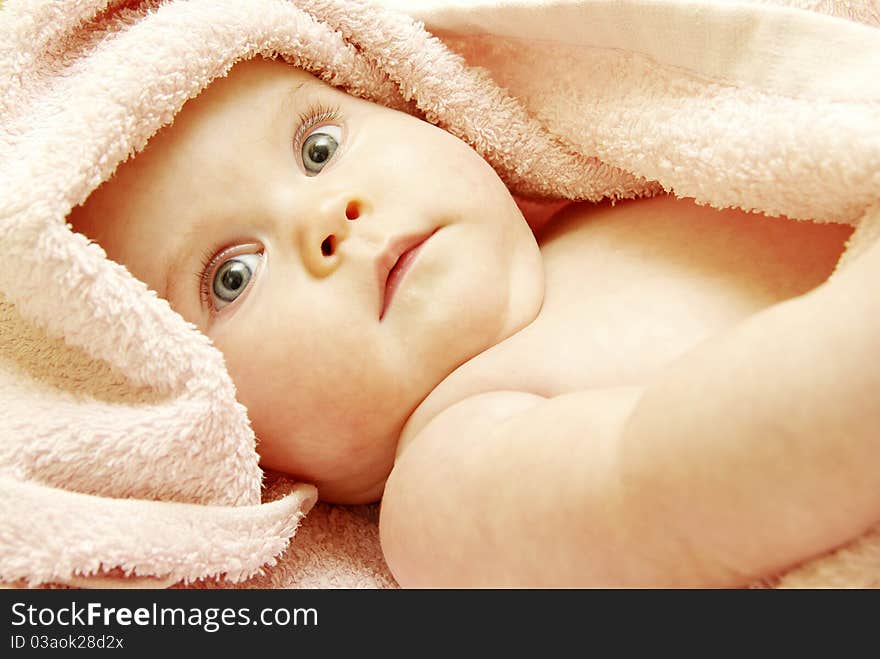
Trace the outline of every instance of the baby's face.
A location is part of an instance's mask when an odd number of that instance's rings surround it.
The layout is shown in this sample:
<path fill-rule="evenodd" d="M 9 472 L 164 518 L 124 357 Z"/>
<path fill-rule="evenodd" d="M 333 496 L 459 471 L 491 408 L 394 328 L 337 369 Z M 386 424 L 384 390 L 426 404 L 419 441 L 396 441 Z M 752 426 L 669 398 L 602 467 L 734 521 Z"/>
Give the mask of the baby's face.
<path fill-rule="evenodd" d="M 123 264 L 211 338 L 224 355 L 240 401 L 248 408 L 263 465 L 315 483 L 325 501 L 359 502 L 378 499 L 391 468 L 400 431 L 415 407 L 451 370 L 531 322 L 541 305 L 543 285 L 540 257 L 535 240 L 505 186 L 484 160 L 457 138 L 421 120 L 345 94 L 286 64 L 258 59 L 239 64 L 184 107 L 171 126 L 157 134 L 142 153 L 124 165 L 69 218 L 75 228 L 101 244 L 111 258 Z"/>

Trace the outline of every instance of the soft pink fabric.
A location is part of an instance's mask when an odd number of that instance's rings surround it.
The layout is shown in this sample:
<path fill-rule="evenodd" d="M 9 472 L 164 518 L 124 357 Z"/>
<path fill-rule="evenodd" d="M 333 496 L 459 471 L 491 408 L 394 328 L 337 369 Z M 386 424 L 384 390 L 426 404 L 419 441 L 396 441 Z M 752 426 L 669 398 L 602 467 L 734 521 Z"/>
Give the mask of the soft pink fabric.
<path fill-rule="evenodd" d="M 261 473 L 250 424 L 216 348 L 154 293 L 65 225 L 65 216 L 197 94 L 241 58 L 277 55 L 350 92 L 430 120 L 466 141 L 491 163 L 516 195 L 542 201 L 639 197 L 667 189 L 706 204 L 858 225 L 846 259 L 877 237 L 880 218 L 880 83 L 876 82 L 880 31 L 854 21 L 877 22 L 872 4 L 846 13 L 851 22 L 796 8 L 840 11 L 840 3 L 749 3 L 676 0 L 572 1 L 383 2 L 410 10 L 443 37 L 437 40 L 408 16 L 358 0 L 145 0 L 7 0 L 0 13 L 0 307 L 0 578 L 20 585 L 114 583 L 115 576 L 149 578 L 154 585 L 273 587 L 393 587 L 394 581 L 381 558 L 374 508 L 313 507 L 315 488 Z M 880 538 L 875 532 L 774 582 L 792 586 L 868 586 L 880 579 Z M 816 57 L 825 41 L 834 45 L 834 59 Z"/>

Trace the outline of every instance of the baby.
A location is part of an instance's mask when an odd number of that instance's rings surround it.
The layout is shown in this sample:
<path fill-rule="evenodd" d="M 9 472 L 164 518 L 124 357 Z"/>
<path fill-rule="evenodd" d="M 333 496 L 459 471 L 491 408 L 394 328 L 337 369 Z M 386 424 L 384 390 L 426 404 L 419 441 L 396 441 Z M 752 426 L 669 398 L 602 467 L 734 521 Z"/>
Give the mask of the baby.
<path fill-rule="evenodd" d="M 570 204 L 535 234 L 495 171 L 463 141 L 417 118 L 348 95 L 285 63 L 257 59 L 241 63 L 183 108 L 178 117 L 68 219 L 209 336 L 222 353 L 254 428 L 263 465 L 315 483 L 324 501 L 354 503 L 382 500 L 380 528 L 383 550 L 394 575 L 405 586 L 455 585 L 602 586 L 743 585 L 856 537 L 880 516 L 876 475 L 880 460 L 869 417 L 879 382 L 861 365 L 878 351 L 876 332 L 880 311 L 865 283 L 880 276 L 880 255 L 875 248 L 827 283 L 850 229 L 706 208 L 668 196 L 611 205 Z M 865 331 L 853 335 L 854 318 L 862 313 Z"/>

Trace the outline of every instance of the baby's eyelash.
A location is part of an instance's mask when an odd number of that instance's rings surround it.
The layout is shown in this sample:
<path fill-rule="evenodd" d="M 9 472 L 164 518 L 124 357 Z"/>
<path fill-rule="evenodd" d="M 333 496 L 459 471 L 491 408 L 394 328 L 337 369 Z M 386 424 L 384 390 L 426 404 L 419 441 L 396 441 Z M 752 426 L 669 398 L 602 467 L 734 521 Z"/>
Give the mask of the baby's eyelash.
<path fill-rule="evenodd" d="M 209 285 L 210 273 L 221 255 L 227 250 L 223 249 L 218 251 L 213 248 L 210 248 L 202 251 L 199 261 L 200 265 L 198 271 L 194 273 L 198 287 L 201 302 L 205 305 L 209 305 L 210 301 Z"/>
<path fill-rule="evenodd" d="M 294 136 L 293 143 L 298 151 L 301 147 L 304 139 L 312 128 L 322 123 L 339 122 L 341 109 L 339 106 L 330 106 L 319 103 L 316 103 L 299 115 L 298 126 Z"/>
<path fill-rule="evenodd" d="M 238 244 L 220 249 L 210 248 L 203 251 L 200 256 L 200 267 L 198 272 L 194 273 L 198 284 L 200 299 L 203 305 L 207 306 L 209 309 L 214 307 L 211 303 L 211 290 L 213 286 L 212 277 L 217 265 L 221 263 L 231 254 L 235 252 L 241 245 Z"/>

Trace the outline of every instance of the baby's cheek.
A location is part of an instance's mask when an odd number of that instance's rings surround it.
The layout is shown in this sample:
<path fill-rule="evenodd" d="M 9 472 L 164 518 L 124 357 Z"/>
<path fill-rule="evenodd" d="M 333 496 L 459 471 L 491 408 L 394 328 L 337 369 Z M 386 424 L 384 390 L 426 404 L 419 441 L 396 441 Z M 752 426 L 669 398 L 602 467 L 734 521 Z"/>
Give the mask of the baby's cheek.
<path fill-rule="evenodd" d="M 287 381 L 291 374 L 291 369 L 287 367 L 287 360 L 279 353 L 277 342 L 268 337 L 263 337 L 258 340 L 248 339 L 246 332 L 239 336 L 226 332 L 212 335 L 215 344 L 223 354 L 230 377 L 235 385 L 238 400 L 247 407 L 252 422 L 256 422 L 258 417 L 278 407 L 283 395 L 290 385 Z"/>

